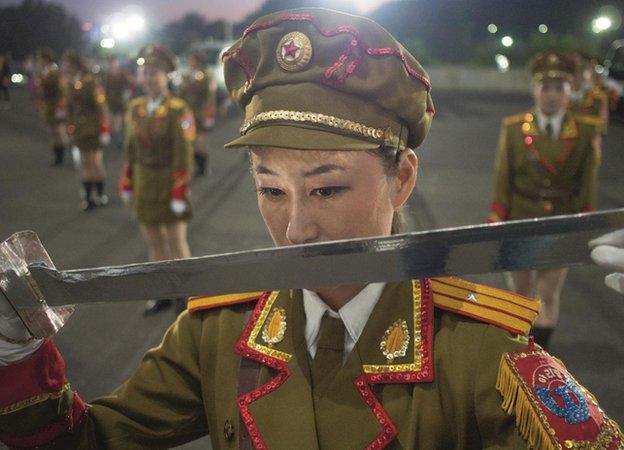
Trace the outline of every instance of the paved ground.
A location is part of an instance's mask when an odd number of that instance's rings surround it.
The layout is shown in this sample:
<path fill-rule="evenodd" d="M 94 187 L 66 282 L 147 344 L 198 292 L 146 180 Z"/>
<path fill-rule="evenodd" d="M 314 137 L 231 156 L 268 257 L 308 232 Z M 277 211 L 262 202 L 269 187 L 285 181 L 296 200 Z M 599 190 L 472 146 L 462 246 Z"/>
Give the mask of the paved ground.
<path fill-rule="evenodd" d="M 17 90 L 12 111 L 0 111 L 0 239 L 22 229 L 33 229 L 38 233 L 59 269 L 65 269 L 146 261 L 146 249 L 130 213 L 122 207 L 115 191 L 120 164 L 120 151 L 110 149 L 106 154 L 111 202 L 108 208 L 84 214 L 78 208 L 78 176 L 70 165 L 53 169 L 47 167 L 50 157 L 45 134 L 25 93 Z M 492 96 L 488 97 L 442 95 L 437 96 L 438 113 L 428 139 L 420 151 L 420 171 L 417 191 L 407 210 L 412 230 L 470 224 L 484 221 L 490 197 L 491 171 L 500 117 L 529 107 L 529 98 Z M 624 299 L 606 289 L 602 283 L 603 271 L 595 267 L 581 267 L 572 270 L 565 288 L 560 326 L 554 335 L 552 352 L 564 360 L 577 378 L 599 398 L 604 409 L 614 418 L 624 423 L 624 388 L 619 380 L 624 380 Z M 107 393 L 131 374 L 145 350 L 156 344 L 174 318 L 172 311 L 148 319 L 141 317 L 142 304 L 132 302 L 115 305 L 99 305 L 80 308 L 56 339 L 66 359 L 69 378 L 86 399 Z M 190 225 L 190 242 L 194 256 L 271 246 L 256 207 L 244 152 L 220 148 L 227 138 L 236 134 L 238 118 L 221 122 L 211 137 L 210 149 L 212 173 L 192 186 L 195 216 Z M 624 190 L 622 185 L 624 128 L 612 126 L 606 140 L 601 175 L 600 208 L 624 207 Z M 475 279 L 503 287 L 503 275 L 486 275 Z M 204 442 L 189 444 L 184 448 L 207 448 Z"/>

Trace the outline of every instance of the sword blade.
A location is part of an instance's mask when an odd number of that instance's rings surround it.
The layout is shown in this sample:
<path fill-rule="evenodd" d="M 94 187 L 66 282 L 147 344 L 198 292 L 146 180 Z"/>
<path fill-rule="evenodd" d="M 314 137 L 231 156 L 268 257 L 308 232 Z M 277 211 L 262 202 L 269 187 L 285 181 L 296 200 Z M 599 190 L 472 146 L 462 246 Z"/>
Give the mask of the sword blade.
<path fill-rule="evenodd" d="M 38 265 L 29 266 L 31 274 L 48 306 L 170 298 L 298 288 L 317 288 L 325 286 L 400 280 L 447 275 L 463 275 L 507 271 L 563 267 L 590 262 L 588 241 L 602 234 L 624 227 L 624 209 L 609 211 L 452 228 L 373 238 L 338 241 L 241 252 L 177 260 L 78 270 L 59 271 Z"/>

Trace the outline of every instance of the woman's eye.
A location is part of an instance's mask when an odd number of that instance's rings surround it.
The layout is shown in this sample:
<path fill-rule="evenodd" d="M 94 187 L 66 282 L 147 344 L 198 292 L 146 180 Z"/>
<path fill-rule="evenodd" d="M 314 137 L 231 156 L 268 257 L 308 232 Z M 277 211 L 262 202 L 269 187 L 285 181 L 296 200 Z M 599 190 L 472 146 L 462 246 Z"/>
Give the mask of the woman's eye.
<path fill-rule="evenodd" d="M 330 187 L 325 187 L 314 189 L 311 193 L 311 195 L 316 196 L 323 198 L 329 198 L 333 196 L 346 189 L 345 187 L 337 186 L 334 186 Z"/>
<path fill-rule="evenodd" d="M 259 195 L 264 196 L 271 198 L 276 198 L 284 194 L 284 192 L 279 189 L 275 188 L 271 188 L 261 187 L 257 189 L 257 191 Z"/>

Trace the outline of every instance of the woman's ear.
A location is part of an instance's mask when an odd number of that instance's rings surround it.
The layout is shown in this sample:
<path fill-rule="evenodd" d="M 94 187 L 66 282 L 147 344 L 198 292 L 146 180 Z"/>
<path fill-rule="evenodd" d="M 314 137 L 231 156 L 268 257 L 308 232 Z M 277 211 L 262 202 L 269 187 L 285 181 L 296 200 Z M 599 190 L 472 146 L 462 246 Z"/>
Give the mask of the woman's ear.
<path fill-rule="evenodd" d="M 395 209 L 398 209 L 405 204 L 409 198 L 416 184 L 418 164 L 418 159 L 415 153 L 411 149 L 407 149 L 401 153 L 398 165 L 398 170 L 395 176 L 395 189 L 392 202 Z"/>

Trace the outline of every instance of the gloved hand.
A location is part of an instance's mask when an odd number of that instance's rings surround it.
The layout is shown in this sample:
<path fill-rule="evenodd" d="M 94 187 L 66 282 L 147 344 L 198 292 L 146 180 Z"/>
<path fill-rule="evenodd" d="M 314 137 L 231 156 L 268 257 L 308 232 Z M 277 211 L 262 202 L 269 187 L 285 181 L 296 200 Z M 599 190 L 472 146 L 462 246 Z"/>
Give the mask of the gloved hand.
<path fill-rule="evenodd" d="M 109 145 L 111 141 L 111 137 L 110 132 L 103 132 L 99 134 L 99 141 L 102 146 L 105 147 Z"/>
<path fill-rule="evenodd" d="M 26 358 L 36 351 L 43 343 L 43 339 L 32 339 L 28 331 L 12 307 L 4 297 L 0 295 L 0 366 L 8 365 L 19 361 Z"/>
<path fill-rule="evenodd" d="M 624 294 L 624 228 L 623 229 L 604 235 L 589 242 L 589 246 L 593 248 L 591 252 L 591 258 L 599 265 L 609 270 L 617 271 L 605 277 L 605 284 L 618 292 Z"/>
<path fill-rule="evenodd" d="M 176 216 L 180 216 L 186 212 L 188 208 L 188 203 L 184 200 L 176 199 L 172 199 L 170 202 L 170 206 L 171 210 Z"/>
<path fill-rule="evenodd" d="M 121 190 L 120 192 L 120 196 L 124 205 L 129 206 L 132 204 L 133 198 L 133 191 L 131 190 Z"/>

